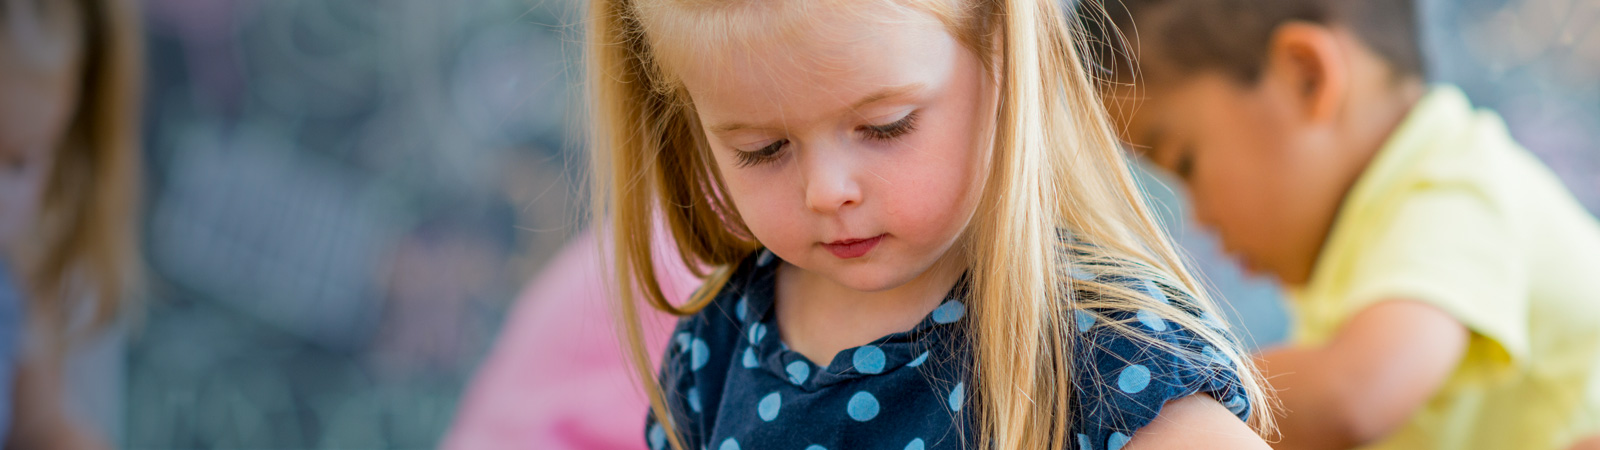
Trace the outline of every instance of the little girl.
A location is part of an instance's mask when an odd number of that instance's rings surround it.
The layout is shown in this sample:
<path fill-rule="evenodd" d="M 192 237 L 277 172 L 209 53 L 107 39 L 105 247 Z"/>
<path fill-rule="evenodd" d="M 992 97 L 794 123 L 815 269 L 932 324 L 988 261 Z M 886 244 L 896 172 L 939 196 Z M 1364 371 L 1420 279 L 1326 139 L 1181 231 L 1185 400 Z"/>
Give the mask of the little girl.
<path fill-rule="evenodd" d="M 619 299 L 642 293 L 655 307 L 681 316 L 656 383 L 644 384 L 653 404 L 645 435 L 652 449 L 880 449 L 981 448 L 1018 449 L 1266 448 L 1257 432 L 1271 428 L 1262 384 L 1144 206 L 1075 47 L 1072 31 L 1057 0 L 594 0 L 590 10 L 589 71 L 595 111 L 597 220 L 610 226 Z M 650 227 L 657 217 L 669 224 L 681 258 L 707 280 L 691 300 L 673 305 L 657 286 Z M 630 358 L 642 378 L 652 376 L 634 306 L 618 302 Z"/>
<path fill-rule="evenodd" d="M 108 447 L 98 436 L 71 420 L 63 406 L 62 362 L 76 336 L 67 330 L 96 330 L 113 319 L 132 279 L 134 253 L 132 225 L 137 171 L 137 95 L 140 90 L 137 17 L 133 2 L 122 0 L 0 0 L 0 445 L 9 448 L 87 449 Z"/>

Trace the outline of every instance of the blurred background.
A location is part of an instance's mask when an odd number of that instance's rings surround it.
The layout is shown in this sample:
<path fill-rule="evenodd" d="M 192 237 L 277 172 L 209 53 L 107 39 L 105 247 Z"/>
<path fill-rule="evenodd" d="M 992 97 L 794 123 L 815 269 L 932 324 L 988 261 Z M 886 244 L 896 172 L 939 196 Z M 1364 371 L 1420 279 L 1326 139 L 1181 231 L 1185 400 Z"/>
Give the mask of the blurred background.
<path fill-rule="evenodd" d="M 520 284 L 574 231 L 574 175 L 583 169 L 570 118 L 571 61 L 566 3 L 484 0 L 301 1 L 145 0 L 149 65 L 145 146 L 148 180 L 144 246 L 156 284 L 142 319 L 126 332 L 120 415 L 106 422 L 129 448 L 426 448 L 434 446 L 449 423 L 463 385 L 484 354 Z"/>
<path fill-rule="evenodd" d="M 585 167 L 580 105 L 575 96 L 580 75 L 576 0 L 144 0 L 149 63 L 145 142 L 148 188 L 142 240 L 154 280 L 142 314 L 72 362 L 76 408 L 126 448 L 434 448 L 449 425 L 464 387 L 492 344 L 519 290 L 578 229 L 584 203 L 579 187 Z M 1592 211 L 1600 210 L 1600 2 L 1593 0 L 1424 0 L 1429 64 L 1436 80 L 1460 84 L 1478 104 L 1503 113 L 1517 138 L 1557 171 Z M 1187 226 L 1180 193 L 1155 176 L 1144 183 L 1164 216 L 1258 347 L 1283 340 L 1285 314 L 1272 284 L 1242 275 L 1203 231 Z"/>

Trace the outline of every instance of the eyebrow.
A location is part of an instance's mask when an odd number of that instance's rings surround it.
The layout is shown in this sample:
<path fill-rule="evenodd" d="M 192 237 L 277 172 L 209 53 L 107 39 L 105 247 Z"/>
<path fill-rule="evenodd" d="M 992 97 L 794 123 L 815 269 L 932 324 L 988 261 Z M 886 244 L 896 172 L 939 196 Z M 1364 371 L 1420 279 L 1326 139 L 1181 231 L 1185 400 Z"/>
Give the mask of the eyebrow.
<path fill-rule="evenodd" d="M 862 97 L 850 106 L 848 110 L 856 110 L 873 103 L 887 99 L 905 96 L 925 89 L 926 85 L 918 82 L 885 88 Z M 720 133 L 752 128 L 760 128 L 759 125 L 744 123 L 725 123 L 711 127 L 712 131 Z"/>

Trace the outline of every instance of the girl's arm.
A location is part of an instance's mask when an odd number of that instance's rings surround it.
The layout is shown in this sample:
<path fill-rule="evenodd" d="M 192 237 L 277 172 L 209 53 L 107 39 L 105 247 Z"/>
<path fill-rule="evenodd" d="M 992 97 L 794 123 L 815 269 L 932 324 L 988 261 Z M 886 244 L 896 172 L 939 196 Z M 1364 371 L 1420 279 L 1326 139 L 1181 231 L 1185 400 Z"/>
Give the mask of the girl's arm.
<path fill-rule="evenodd" d="M 1137 432 L 1124 450 L 1178 449 L 1270 449 L 1265 441 L 1229 410 L 1209 395 L 1197 394 L 1167 403 L 1151 423 Z"/>
<path fill-rule="evenodd" d="M 1412 301 L 1383 301 L 1358 312 L 1326 346 L 1315 348 L 1289 348 L 1265 352 L 1256 362 L 1277 393 L 1286 415 L 1278 422 L 1283 440 L 1276 445 L 1280 449 L 1331 449 L 1356 447 L 1383 439 L 1403 424 L 1443 386 L 1466 352 L 1469 336 L 1466 326 L 1434 306 Z"/>
<path fill-rule="evenodd" d="M 97 450 L 110 448 L 97 435 L 71 418 L 65 409 L 62 385 L 61 361 L 49 356 L 25 357 L 19 366 L 12 393 L 12 422 L 5 446 L 8 449 L 34 449 Z"/>

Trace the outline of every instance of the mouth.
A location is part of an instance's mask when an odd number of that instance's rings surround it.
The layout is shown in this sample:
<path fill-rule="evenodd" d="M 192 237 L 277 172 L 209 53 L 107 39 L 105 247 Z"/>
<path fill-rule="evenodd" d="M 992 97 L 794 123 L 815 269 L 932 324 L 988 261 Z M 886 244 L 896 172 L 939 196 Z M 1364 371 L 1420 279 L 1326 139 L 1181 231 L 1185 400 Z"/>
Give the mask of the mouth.
<path fill-rule="evenodd" d="M 822 244 L 822 246 L 835 256 L 841 259 L 852 259 L 864 256 L 872 250 L 887 234 L 881 234 L 870 238 L 858 239 L 846 239 Z"/>

